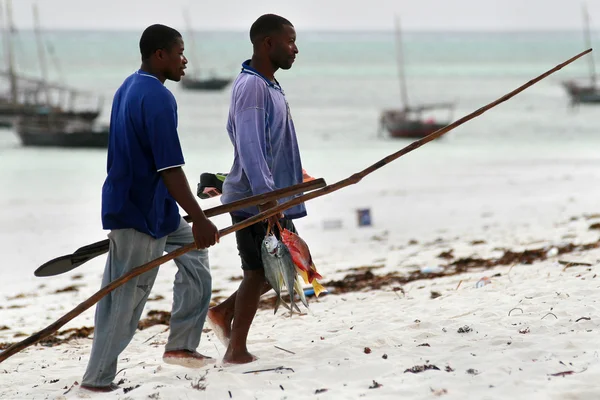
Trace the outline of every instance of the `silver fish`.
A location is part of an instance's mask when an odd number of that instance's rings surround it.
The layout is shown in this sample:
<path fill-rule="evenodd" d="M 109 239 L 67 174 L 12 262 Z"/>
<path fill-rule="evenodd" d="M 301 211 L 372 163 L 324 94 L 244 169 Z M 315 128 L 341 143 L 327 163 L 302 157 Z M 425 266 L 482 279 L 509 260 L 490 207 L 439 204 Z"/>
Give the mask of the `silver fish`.
<path fill-rule="evenodd" d="M 267 235 L 263 241 L 261 248 L 261 255 L 265 272 L 265 278 L 273 288 L 277 296 L 274 313 L 276 312 L 280 304 L 287 308 L 293 314 L 294 309 L 301 313 L 294 300 L 294 291 L 297 291 L 304 305 L 308 307 L 301 285 L 299 283 L 296 268 L 289 251 L 286 246 L 273 235 Z M 290 297 L 290 306 L 283 301 L 281 294 L 283 286 L 285 286 Z"/>
<path fill-rule="evenodd" d="M 296 268 L 288 248 L 283 242 L 279 242 L 279 246 L 281 250 L 281 266 L 283 278 L 286 288 L 290 297 L 290 304 L 292 309 L 290 314 L 293 314 L 293 309 L 296 308 L 295 303 L 295 297 L 294 295 L 296 279 L 297 275 Z"/>
<path fill-rule="evenodd" d="M 295 280 L 294 289 L 298 294 L 303 305 L 308 309 L 309 307 L 304 293 L 303 286 L 302 278 L 298 275 L 297 275 Z"/>
<path fill-rule="evenodd" d="M 269 283 L 276 293 L 278 300 L 281 300 L 281 289 L 283 285 L 283 277 L 281 272 L 279 242 L 274 235 L 267 235 L 264 239 L 261 248 L 261 256 L 264 268 L 266 281 Z"/>

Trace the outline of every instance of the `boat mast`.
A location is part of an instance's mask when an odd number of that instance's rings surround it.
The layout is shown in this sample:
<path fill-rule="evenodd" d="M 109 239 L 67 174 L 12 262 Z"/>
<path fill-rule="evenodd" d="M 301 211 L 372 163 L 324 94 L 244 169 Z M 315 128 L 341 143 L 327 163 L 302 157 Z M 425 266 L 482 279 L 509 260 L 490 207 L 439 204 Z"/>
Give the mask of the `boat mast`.
<path fill-rule="evenodd" d="M 400 24 L 400 20 L 398 16 L 395 16 L 395 23 L 396 45 L 396 49 L 397 63 L 399 79 L 401 98 L 404 108 L 409 109 L 409 104 L 407 90 L 406 79 L 404 69 L 404 60 Z"/>
<path fill-rule="evenodd" d="M 590 29 L 590 21 L 589 14 L 585 2 L 582 7 L 584 22 L 584 34 L 585 38 L 586 48 L 592 48 L 591 34 Z M 592 87 L 596 87 L 596 79 L 595 66 L 593 54 L 589 54 L 587 58 L 589 63 L 589 70 L 591 83 Z"/>
<path fill-rule="evenodd" d="M 47 84 L 48 80 L 47 66 L 46 62 L 44 49 L 42 40 L 41 35 L 39 13 L 37 3 L 33 3 L 32 8 L 34 20 L 34 30 L 36 38 L 36 44 L 38 51 L 38 57 L 40 65 L 40 69 L 42 78 L 41 85 L 43 91 L 44 91 L 46 99 L 46 105 L 50 105 L 50 95 Z"/>
<path fill-rule="evenodd" d="M 12 103 L 16 105 L 18 100 L 17 78 L 15 74 L 14 61 L 14 55 L 12 39 L 12 33 L 14 28 L 12 18 L 12 7 L 11 0 L 7 0 L 6 7 L 7 24 L 4 26 L 4 21 L 1 15 L 2 21 L 0 22 L 4 27 L 4 49 L 6 53 L 7 67 L 9 77 L 11 98 Z"/>
<path fill-rule="evenodd" d="M 190 17 L 190 13 L 189 8 L 184 8 L 183 14 L 186 26 L 188 32 L 187 37 L 189 38 L 189 42 L 190 46 L 186 50 L 189 55 L 190 53 L 190 58 L 192 62 L 192 67 L 194 71 L 199 72 L 199 63 L 197 57 L 196 59 L 194 35 Z"/>

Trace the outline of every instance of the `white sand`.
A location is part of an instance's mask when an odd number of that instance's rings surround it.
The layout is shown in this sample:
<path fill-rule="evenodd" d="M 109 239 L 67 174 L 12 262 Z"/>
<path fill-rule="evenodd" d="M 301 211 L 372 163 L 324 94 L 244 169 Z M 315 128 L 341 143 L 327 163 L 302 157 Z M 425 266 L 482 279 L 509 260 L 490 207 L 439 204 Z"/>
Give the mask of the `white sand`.
<path fill-rule="evenodd" d="M 310 297 L 310 313 L 290 318 L 283 311 L 260 310 L 250 333 L 249 348 L 260 360 L 248 365 L 223 367 L 221 358 L 225 350 L 210 331 L 204 335 L 198 351 L 218 359 L 216 365 L 199 371 L 166 364 L 161 359 L 167 335 L 164 324 L 138 331 L 129 347 L 120 355 L 118 380 L 124 379 L 120 390 L 109 394 L 88 394 L 89 398 L 170 399 L 298 399 L 302 398 L 347 399 L 369 398 L 452 399 L 595 399 L 600 391 L 598 273 L 600 249 L 555 256 L 531 265 L 504 266 L 448 277 L 411 282 L 394 291 L 398 284 L 375 290 L 327 295 L 316 301 Z M 464 155 L 460 149 L 432 144 L 432 150 L 385 168 L 360 184 L 310 203 L 310 217 L 297 225 L 312 250 L 316 265 L 327 281 L 341 278 L 359 266 L 379 266 L 371 271 L 378 275 L 393 271 L 406 274 L 424 267 L 443 265 L 448 262 L 436 256 L 453 248 L 455 257 L 500 257 L 500 247 L 514 251 L 596 241 L 599 234 L 587 227 L 600 219 L 586 219 L 582 215 L 600 211 L 597 178 L 600 174 L 600 164 L 592 153 L 568 152 L 561 158 L 539 152 L 525 161 L 498 162 L 493 154 L 458 162 Z M 67 240 L 61 236 L 47 236 L 53 230 L 39 218 L 13 236 L 3 230 L 3 238 L 14 244 L 6 262 L 14 271 L 4 270 L 0 316 L 0 343 L 20 340 L 17 333 L 31 334 L 54 321 L 98 290 L 105 256 L 95 260 L 67 274 L 52 278 L 33 278 L 32 271 L 44 261 L 104 236 L 94 215 L 84 227 L 68 228 L 82 233 Z M 92 340 L 80 339 L 53 347 L 33 346 L 0 364 L 0 399 L 70 399 L 86 397 L 75 388 L 66 393 L 83 376 Z M 229 278 L 241 275 L 232 235 L 211 251 L 215 296 L 227 296 L 239 285 Z M 336 169 L 327 168 L 327 161 L 307 151 L 307 171 L 333 171 L 329 183 L 390 152 L 388 147 L 341 163 Z M 162 268 L 150 298 L 164 297 L 147 303 L 147 310 L 169 311 L 174 265 L 170 262 Z M 374 227 L 356 228 L 354 209 L 363 206 L 372 207 Z M 92 327 L 93 307 L 62 328 Z M 342 219 L 343 230 L 323 230 L 323 222 L 329 219 Z M 2 213 L 4 223 L 24 223 L 17 213 Z M 593 265 L 564 268 L 557 260 L 582 261 Z M 84 180 L 77 190 L 88 189 L 97 195 L 96 181 Z M 426 364 L 440 368 L 413 374 L 405 370 Z M 476 289 L 476 281 L 485 276 L 491 277 L 491 284 Z M 80 285 L 77 292 L 53 293 L 70 285 Z M 215 219 L 221 228 L 230 224 L 226 216 Z M 283 370 L 245 374 L 249 371 L 279 367 Z M 437 152 L 450 152 L 443 161 L 435 161 Z M 31 251 L 31 243 L 39 243 L 42 250 Z M 88 202 L 89 212 L 96 213 L 94 202 Z M 66 206 L 56 203 L 51 210 L 63 210 Z M 574 373 L 566 376 L 551 376 L 568 370 Z M 472 240 L 485 240 L 485 244 L 471 245 Z M 469 333 L 456 332 L 467 325 Z M 432 300 L 432 290 L 442 295 Z M 413 237 L 419 244 L 406 244 Z"/>

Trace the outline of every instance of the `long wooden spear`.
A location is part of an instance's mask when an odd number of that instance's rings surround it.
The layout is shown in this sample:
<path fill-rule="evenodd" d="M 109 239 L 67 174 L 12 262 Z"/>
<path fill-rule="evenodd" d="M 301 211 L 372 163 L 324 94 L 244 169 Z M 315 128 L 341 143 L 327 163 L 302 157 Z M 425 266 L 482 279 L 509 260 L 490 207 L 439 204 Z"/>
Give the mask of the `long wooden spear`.
<path fill-rule="evenodd" d="M 333 192 L 350 185 L 360 182 L 364 177 L 405 154 L 437 138 L 503 102 L 508 100 L 536 83 L 593 50 L 589 49 L 560 64 L 509 93 L 460 119 L 407 146 L 401 150 L 388 156 L 360 172 L 354 174 L 336 183 L 298 197 L 220 231 L 221 237 L 266 219 L 289 208 L 307 201 Z M 121 277 L 113 281 L 52 324 L 20 342 L 13 344 L 0 354 L 0 363 L 25 348 L 50 335 L 78 315 L 89 308 L 114 289 L 135 277 L 196 248 L 195 243 L 190 243 L 170 253 L 134 269 Z"/>

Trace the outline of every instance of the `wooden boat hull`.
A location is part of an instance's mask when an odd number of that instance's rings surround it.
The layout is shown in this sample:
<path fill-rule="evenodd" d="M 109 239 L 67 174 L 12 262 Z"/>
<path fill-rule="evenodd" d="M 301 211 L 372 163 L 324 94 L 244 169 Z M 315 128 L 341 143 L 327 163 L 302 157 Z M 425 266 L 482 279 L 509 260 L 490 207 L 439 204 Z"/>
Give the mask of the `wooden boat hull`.
<path fill-rule="evenodd" d="M 410 119 L 403 117 L 396 117 L 384 114 L 381 119 L 381 128 L 386 130 L 392 138 L 413 138 L 420 139 L 448 125 L 448 122 L 438 122 L 431 120 Z"/>
<path fill-rule="evenodd" d="M 16 132 L 24 146 L 49 147 L 78 148 L 108 148 L 109 130 L 107 126 L 100 129 L 94 127 L 92 123 L 76 119 L 71 119 L 60 116 L 51 115 L 49 116 L 40 116 L 36 118 L 22 118 L 18 119 L 15 127 Z"/>
<path fill-rule="evenodd" d="M 223 89 L 231 83 L 232 79 L 218 78 L 201 79 L 187 78 L 184 77 L 181 82 L 184 89 L 190 90 L 203 91 L 218 91 Z"/>
<path fill-rule="evenodd" d="M 84 132 L 62 133 L 43 133 L 17 132 L 24 146 L 41 147 L 83 148 L 108 148 L 108 132 Z"/>
<path fill-rule="evenodd" d="M 576 83 L 572 82 L 564 82 L 563 84 L 573 103 L 580 103 L 589 104 L 600 103 L 600 88 L 594 86 L 588 85 L 580 85 Z"/>

